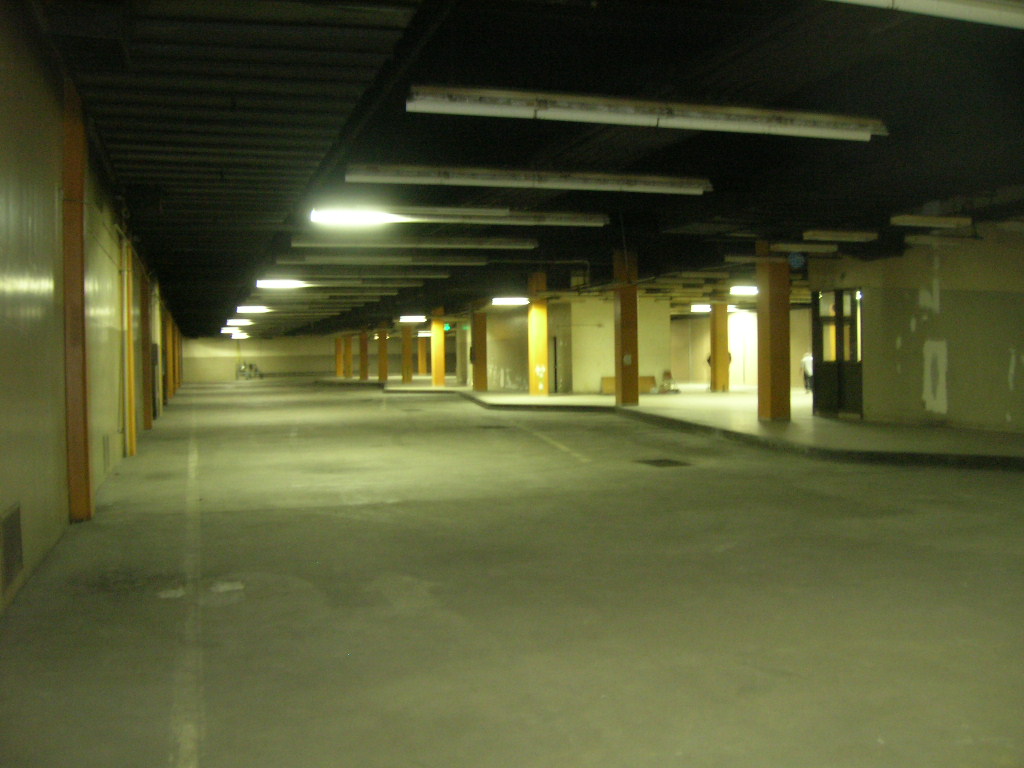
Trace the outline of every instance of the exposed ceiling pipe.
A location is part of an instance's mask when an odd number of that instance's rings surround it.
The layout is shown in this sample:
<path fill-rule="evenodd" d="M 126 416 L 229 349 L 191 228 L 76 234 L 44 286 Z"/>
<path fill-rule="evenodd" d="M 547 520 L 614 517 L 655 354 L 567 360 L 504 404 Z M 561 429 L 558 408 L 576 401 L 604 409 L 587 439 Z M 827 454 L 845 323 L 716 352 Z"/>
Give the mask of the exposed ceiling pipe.
<path fill-rule="evenodd" d="M 1009 2 L 1005 0 L 831 0 L 831 1 L 886 9 L 970 22 L 1020 29 L 1024 29 L 1024 7 L 1018 2 Z"/>

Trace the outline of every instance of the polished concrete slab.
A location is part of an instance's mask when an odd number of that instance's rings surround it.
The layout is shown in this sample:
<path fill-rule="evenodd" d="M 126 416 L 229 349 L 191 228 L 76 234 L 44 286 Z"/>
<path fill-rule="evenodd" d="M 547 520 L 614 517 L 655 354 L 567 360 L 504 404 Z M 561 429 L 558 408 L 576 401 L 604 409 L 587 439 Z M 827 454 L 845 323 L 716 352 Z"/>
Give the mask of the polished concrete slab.
<path fill-rule="evenodd" d="M 1024 509 L 1018 472 L 836 462 L 748 446 L 712 433 L 672 430 L 612 413 L 485 409 L 462 398 L 266 380 L 186 388 L 101 489 L 96 520 L 72 527 L 0 621 L 0 765 L 22 767 L 345 768 L 547 768 L 551 766 L 730 768 L 954 768 L 1024 765 Z"/>

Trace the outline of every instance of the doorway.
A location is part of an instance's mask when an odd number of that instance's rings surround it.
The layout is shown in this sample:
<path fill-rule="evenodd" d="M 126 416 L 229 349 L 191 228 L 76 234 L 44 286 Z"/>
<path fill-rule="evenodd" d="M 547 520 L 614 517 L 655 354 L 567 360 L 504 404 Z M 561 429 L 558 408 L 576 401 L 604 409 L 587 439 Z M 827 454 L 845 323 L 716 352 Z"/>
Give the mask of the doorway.
<path fill-rule="evenodd" d="M 841 290 L 817 292 L 812 302 L 813 406 L 814 413 L 825 415 L 850 415 L 863 417 L 861 310 L 862 292 L 856 289 L 839 289 Z"/>

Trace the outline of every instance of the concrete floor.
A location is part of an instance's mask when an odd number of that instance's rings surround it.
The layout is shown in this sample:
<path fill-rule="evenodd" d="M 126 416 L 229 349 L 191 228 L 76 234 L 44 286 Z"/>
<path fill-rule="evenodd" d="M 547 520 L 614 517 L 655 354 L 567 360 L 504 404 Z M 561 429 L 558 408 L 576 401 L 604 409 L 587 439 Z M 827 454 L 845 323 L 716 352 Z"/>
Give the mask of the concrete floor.
<path fill-rule="evenodd" d="M 486 410 L 464 399 L 268 380 L 185 389 L 100 491 L 97 519 L 72 528 L 0 620 L 0 766 L 99 768 L 166 766 L 173 768 L 735 768 L 1019 768 L 1024 762 L 1024 476 L 1016 472 L 838 463 L 746 446 L 714 435 L 676 431 L 610 413 Z"/>

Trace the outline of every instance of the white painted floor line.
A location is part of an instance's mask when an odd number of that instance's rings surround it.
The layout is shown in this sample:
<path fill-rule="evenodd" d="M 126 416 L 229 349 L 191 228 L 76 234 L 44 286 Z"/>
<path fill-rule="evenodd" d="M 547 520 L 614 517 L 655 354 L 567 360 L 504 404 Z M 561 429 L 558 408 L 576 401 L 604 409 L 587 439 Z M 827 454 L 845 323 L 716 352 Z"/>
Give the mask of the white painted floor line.
<path fill-rule="evenodd" d="M 539 439 L 547 443 L 557 449 L 570 455 L 582 463 L 590 463 L 590 458 L 572 449 L 560 442 L 548 436 L 536 431 L 520 425 L 516 425 L 518 429 L 526 432 L 534 437 Z"/>
<path fill-rule="evenodd" d="M 198 768 L 203 726 L 203 662 L 200 643 L 202 624 L 200 601 L 201 561 L 201 539 L 198 480 L 199 453 L 196 432 L 196 418 L 194 412 L 188 450 L 185 503 L 184 548 L 182 567 L 185 579 L 185 621 L 183 629 L 183 645 L 176 663 L 173 685 L 173 698 L 171 718 L 172 752 L 170 762 L 171 768 Z"/>

